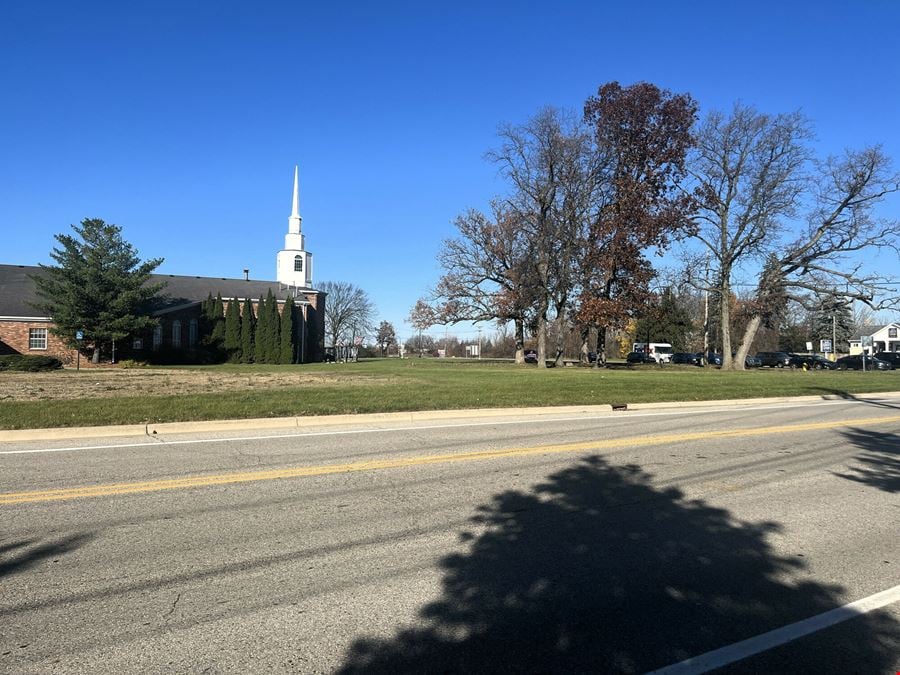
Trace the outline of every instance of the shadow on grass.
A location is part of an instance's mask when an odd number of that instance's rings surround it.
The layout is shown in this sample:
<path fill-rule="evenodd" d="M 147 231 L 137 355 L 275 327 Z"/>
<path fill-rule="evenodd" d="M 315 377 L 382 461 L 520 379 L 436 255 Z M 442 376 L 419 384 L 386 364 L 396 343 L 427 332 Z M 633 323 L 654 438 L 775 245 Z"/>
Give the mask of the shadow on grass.
<path fill-rule="evenodd" d="M 555 474 L 528 492 L 506 491 L 479 509 L 459 541 L 465 552 L 443 558 L 443 596 L 422 608 L 416 624 L 390 639 L 359 639 L 349 648 L 341 673 L 450 672 L 646 672 L 823 612 L 845 603 L 841 588 L 793 576 L 804 568 L 803 557 L 775 552 L 766 539 L 780 528 L 773 522 L 753 523 L 736 520 L 727 511 L 684 496 L 678 489 L 655 489 L 648 475 L 636 466 L 615 467 L 594 456 Z M 854 643 L 868 656 L 865 665 L 825 649 L 803 662 L 810 672 L 888 671 L 893 661 L 892 647 L 900 640 L 900 625 L 882 611 L 857 618 L 845 627 Z"/>
<path fill-rule="evenodd" d="M 900 435 L 894 433 L 855 428 L 841 432 L 846 440 L 864 451 L 853 458 L 861 465 L 848 467 L 849 473 L 835 473 L 836 476 L 871 486 L 890 493 L 900 493 Z"/>
<path fill-rule="evenodd" d="M 44 560 L 50 558 L 55 558 L 76 549 L 90 541 L 94 535 L 89 533 L 82 533 L 73 535 L 55 540 L 42 542 L 36 539 L 27 539 L 0 544 L 0 578 L 30 569 Z"/>

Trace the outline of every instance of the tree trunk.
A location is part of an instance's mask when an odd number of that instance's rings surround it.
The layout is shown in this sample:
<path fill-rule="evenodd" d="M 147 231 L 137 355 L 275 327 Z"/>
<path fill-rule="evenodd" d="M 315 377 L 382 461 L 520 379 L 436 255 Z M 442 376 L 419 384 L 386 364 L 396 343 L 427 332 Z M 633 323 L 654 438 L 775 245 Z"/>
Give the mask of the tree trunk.
<path fill-rule="evenodd" d="M 514 319 L 515 341 L 516 346 L 515 359 L 515 363 L 521 365 L 525 364 L 524 355 L 524 319 L 518 318 Z"/>
<path fill-rule="evenodd" d="M 546 313 L 546 309 L 540 312 L 538 319 L 538 347 L 537 364 L 538 368 L 546 368 L 546 330 L 547 324 Z"/>
<path fill-rule="evenodd" d="M 754 315 L 750 319 L 745 329 L 742 340 L 737 352 L 734 367 L 735 370 L 745 370 L 745 360 L 751 345 L 761 324 L 762 317 L 758 315 Z"/>
<path fill-rule="evenodd" d="M 92 364 L 100 364 L 100 345 L 95 345 L 93 349 Z"/>
<path fill-rule="evenodd" d="M 554 365 L 558 367 L 564 352 L 564 337 L 565 311 L 557 306 L 556 329 L 556 343 Z"/>
<path fill-rule="evenodd" d="M 726 281 L 720 286 L 720 296 L 719 300 L 720 312 L 720 322 L 721 344 L 722 370 L 729 370 L 733 368 L 733 362 L 731 348 L 730 321 L 730 284 Z M 722 276 L 727 279 L 725 271 Z"/>
<path fill-rule="evenodd" d="M 597 343 L 596 350 L 597 358 L 595 363 L 595 367 L 601 367 L 605 368 L 607 365 L 607 357 L 606 344 L 607 328 L 605 326 L 597 328 Z"/>

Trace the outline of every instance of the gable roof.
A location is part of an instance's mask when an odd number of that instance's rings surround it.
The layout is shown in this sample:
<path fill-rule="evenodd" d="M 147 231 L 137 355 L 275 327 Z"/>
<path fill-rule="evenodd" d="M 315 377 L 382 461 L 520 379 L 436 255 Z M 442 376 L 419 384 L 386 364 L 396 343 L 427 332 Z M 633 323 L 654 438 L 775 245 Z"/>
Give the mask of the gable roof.
<path fill-rule="evenodd" d="M 894 322 L 877 326 L 867 326 L 865 336 L 874 336 L 888 328 L 893 327 L 900 328 L 900 322 Z M 851 341 L 856 342 L 861 342 L 862 334 L 858 333 Z"/>
<path fill-rule="evenodd" d="M 152 274 L 150 283 L 166 283 L 153 307 L 154 313 L 203 301 L 211 294 L 215 297 L 218 292 L 226 299 L 265 298 L 270 290 L 278 300 L 285 300 L 294 289 L 272 281 L 160 274 Z M 39 266 L 9 265 L 0 264 L 0 318 L 40 317 L 41 312 L 32 305 L 39 301 L 32 276 L 42 274 Z M 299 289 L 303 294 L 322 293 L 311 289 Z M 304 302 L 302 296 L 297 302 Z"/>

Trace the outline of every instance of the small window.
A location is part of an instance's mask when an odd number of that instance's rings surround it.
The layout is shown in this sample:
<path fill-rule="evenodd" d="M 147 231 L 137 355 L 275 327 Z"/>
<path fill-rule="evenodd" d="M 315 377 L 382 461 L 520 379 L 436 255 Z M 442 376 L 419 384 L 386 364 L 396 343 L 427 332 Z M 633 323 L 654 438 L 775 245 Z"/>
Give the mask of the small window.
<path fill-rule="evenodd" d="M 132 349 L 137 351 L 143 349 L 143 342 L 142 338 L 138 337 L 134 337 L 132 344 Z"/>
<path fill-rule="evenodd" d="M 162 344 L 163 329 L 161 323 L 154 327 L 153 336 L 153 340 L 152 344 L 154 350 L 158 350 L 161 348 Z"/>
<path fill-rule="evenodd" d="M 294 272 L 303 272 L 303 259 L 301 255 L 296 255 L 294 259 Z"/>
<path fill-rule="evenodd" d="M 896 327 L 892 327 L 888 329 L 888 335 L 889 339 L 893 339 L 897 338 L 898 334 L 898 330 Z"/>
<path fill-rule="evenodd" d="M 173 348 L 180 348 L 181 344 L 181 320 L 175 320 L 172 324 L 171 339 L 171 343 Z"/>
<path fill-rule="evenodd" d="M 190 320 L 189 327 L 189 347 L 193 348 L 197 344 L 198 340 L 198 320 L 194 318 Z"/>
<path fill-rule="evenodd" d="M 48 346 L 47 340 L 48 340 L 47 336 L 48 332 L 46 328 L 29 328 L 29 350 L 46 350 Z"/>

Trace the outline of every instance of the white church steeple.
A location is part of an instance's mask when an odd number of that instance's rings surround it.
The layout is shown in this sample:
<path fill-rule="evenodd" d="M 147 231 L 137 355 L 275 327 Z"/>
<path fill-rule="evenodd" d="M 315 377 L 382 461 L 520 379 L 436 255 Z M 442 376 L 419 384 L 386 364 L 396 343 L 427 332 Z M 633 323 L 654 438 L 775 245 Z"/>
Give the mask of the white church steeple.
<path fill-rule="evenodd" d="M 285 237 L 285 246 L 277 255 L 277 281 L 285 285 L 300 288 L 312 288 L 312 254 L 305 250 L 305 238 L 301 230 L 302 218 L 299 212 L 299 169 L 295 166 L 291 215 L 289 217 L 288 231 Z"/>

